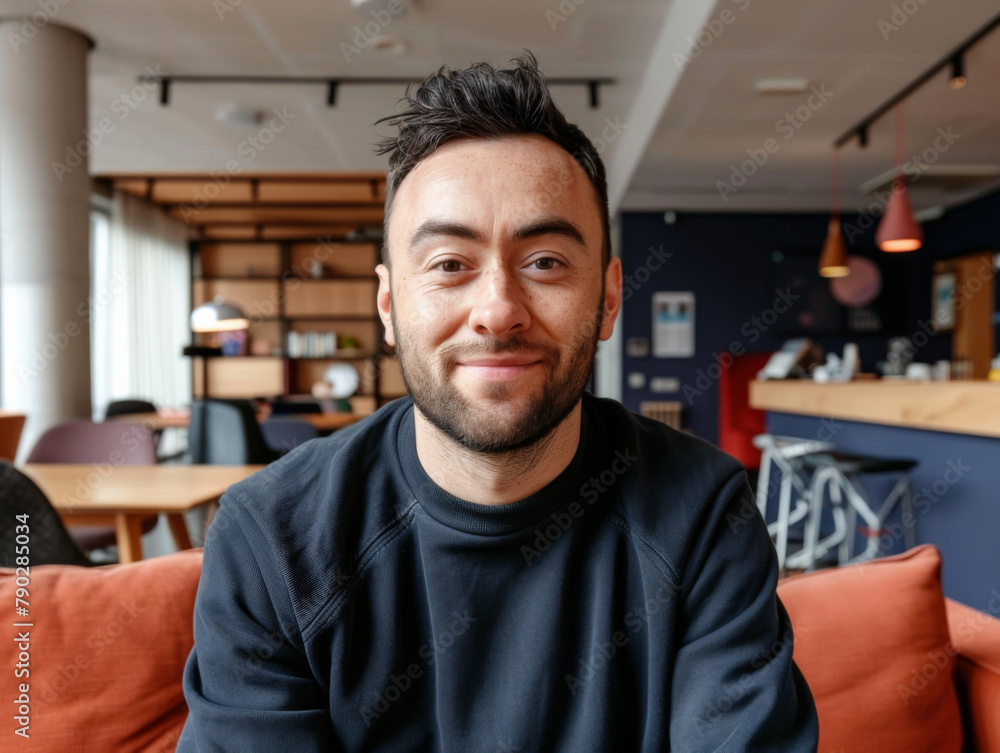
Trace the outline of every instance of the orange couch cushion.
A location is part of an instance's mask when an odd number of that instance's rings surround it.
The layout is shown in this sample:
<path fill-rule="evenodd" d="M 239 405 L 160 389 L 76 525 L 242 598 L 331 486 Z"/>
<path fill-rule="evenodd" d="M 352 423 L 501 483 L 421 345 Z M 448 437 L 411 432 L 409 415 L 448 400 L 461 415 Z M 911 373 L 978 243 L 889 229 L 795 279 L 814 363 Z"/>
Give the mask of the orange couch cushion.
<path fill-rule="evenodd" d="M 881 753 L 896 751 L 939 753 L 960 752 L 963 740 L 961 715 L 954 682 L 955 660 L 951 647 L 940 579 L 941 558 L 936 547 L 925 545 L 896 556 L 847 567 L 792 577 L 779 583 L 778 593 L 792 620 L 794 639 L 794 659 L 807 681 L 814 696 L 819 716 L 819 750 Z"/>
<path fill-rule="evenodd" d="M 1000 614 L 1000 593 L 994 588 L 987 606 L 988 614 L 951 600 L 945 599 L 952 643 L 958 652 L 959 695 L 965 720 L 965 728 L 970 749 L 985 753 L 1000 753 L 1000 621 L 994 615 Z"/>
<path fill-rule="evenodd" d="M 193 645 L 192 616 L 201 567 L 201 550 L 191 550 L 130 564 L 88 568 L 54 565 L 30 569 L 29 616 L 20 619 L 34 624 L 29 628 L 12 627 L 13 620 L 5 620 L 0 641 L 0 695 L 9 702 L 20 697 L 19 683 L 29 682 L 30 739 L 21 742 L 12 733 L 8 713 L 4 749 L 40 751 L 76 751 L 80 753 L 164 753 L 174 750 L 187 714 L 181 683 L 183 666 Z M 0 571 L 0 602 L 13 611 L 16 585 L 14 570 L 4 569 Z M 15 639 L 21 631 L 29 631 L 28 678 L 16 678 L 14 670 L 21 649 Z"/>

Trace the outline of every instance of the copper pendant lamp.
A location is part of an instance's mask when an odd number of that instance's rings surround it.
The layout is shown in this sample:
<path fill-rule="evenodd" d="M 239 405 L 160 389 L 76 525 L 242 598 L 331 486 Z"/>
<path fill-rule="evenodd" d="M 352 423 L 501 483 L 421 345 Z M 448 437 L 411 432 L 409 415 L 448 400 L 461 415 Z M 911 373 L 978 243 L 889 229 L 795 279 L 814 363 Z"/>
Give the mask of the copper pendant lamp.
<path fill-rule="evenodd" d="M 834 150 L 833 175 L 832 208 L 827 237 L 819 261 L 819 274 L 824 277 L 832 278 L 849 276 L 850 272 L 848 264 L 846 247 L 844 241 L 841 228 L 839 200 L 840 187 L 839 182 L 839 150 Z"/>
<path fill-rule="evenodd" d="M 902 174 L 903 154 L 904 148 L 903 111 L 901 103 L 897 108 L 896 158 L 897 168 L 897 176 L 893 184 L 890 200 L 876 233 L 876 243 L 883 252 L 910 252 L 919 249 L 923 243 L 923 231 L 915 219 L 907 193 L 905 180 Z"/>

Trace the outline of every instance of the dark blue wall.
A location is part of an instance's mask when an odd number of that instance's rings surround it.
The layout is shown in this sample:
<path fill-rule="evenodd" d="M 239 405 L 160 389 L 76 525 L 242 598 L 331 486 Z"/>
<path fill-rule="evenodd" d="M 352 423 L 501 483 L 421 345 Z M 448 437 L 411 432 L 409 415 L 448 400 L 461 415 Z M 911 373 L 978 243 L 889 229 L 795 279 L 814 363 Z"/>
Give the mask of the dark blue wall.
<path fill-rule="evenodd" d="M 676 395 L 623 388 L 623 401 L 635 411 L 642 399 L 679 399 L 686 406 L 685 424 L 701 437 L 717 440 L 718 396 L 713 356 L 738 343 L 750 351 L 774 351 L 788 335 L 752 323 L 775 302 L 775 290 L 769 269 L 773 252 L 812 251 L 817 257 L 826 233 L 828 215 L 735 215 L 679 214 L 675 225 L 665 225 L 661 214 L 625 214 L 622 219 L 624 273 L 633 277 L 622 313 L 624 337 L 652 337 L 651 295 L 658 290 L 693 290 L 696 295 L 696 357 L 686 359 L 624 358 L 623 374 L 642 370 L 648 377 L 673 376 L 689 389 Z M 825 423 L 814 417 L 769 414 L 768 425 L 773 433 L 807 437 L 829 434 L 835 426 L 834 444 L 846 452 L 911 458 L 919 462 L 912 475 L 919 541 L 936 544 L 943 553 L 945 594 L 982 610 L 1000 588 L 1000 547 L 995 543 L 1000 526 L 1000 440 L 850 422 Z M 924 225 L 926 245 L 918 252 L 901 256 L 903 267 L 893 267 L 896 275 L 905 276 L 906 284 L 890 303 L 907 311 L 903 334 L 912 336 L 929 317 L 933 260 L 984 250 L 1000 251 L 1000 194 L 994 194 Z M 885 354 L 886 336 L 850 337 L 860 345 L 863 369 L 870 372 Z M 950 357 L 950 335 L 938 333 L 915 353 L 915 361 L 929 362 Z M 863 235 L 848 234 L 851 252 L 881 260 L 874 243 L 874 222 Z M 875 500 L 884 498 L 891 484 L 870 476 L 866 482 Z M 650 246 L 672 255 L 647 280 L 641 270 L 658 264 Z M 824 348 L 841 350 L 845 338 L 814 337 Z M 891 541 L 890 552 L 902 549 L 901 537 Z M 857 216 L 844 216 L 845 225 L 859 220 Z M 955 483 L 955 468 L 964 469 Z"/>
<path fill-rule="evenodd" d="M 696 296 L 695 334 L 697 354 L 692 358 L 623 357 L 623 403 L 637 412 L 641 400 L 680 400 L 685 408 L 685 423 L 695 434 L 714 442 L 718 438 L 717 356 L 736 344 L 749 351 L 771 352 L 790 336 L 761 321 L 762 313 L 773 307 L 777 294 L 772 275 L 772 256 L 777 250 L 785 255 L 814 254 L 817 260 L 827 231 L 828 214 L 678 214 L 675 224 L 665 224 L 661 213 L 626 213 L 622 215 L 622 257 L 627 296 L 622 309 L 623 336 L 652 338 L 652 294 L 657 291 L 694 291 Z M 995 194 L 925 224 L 925 247 L 913 254 L 887 256 L 876 249 L 874 238 L 876 222 L 868 222 L 866 231 L 846 234 L 850 253 L 871 257 L 905 281 L 887 303 L 906 312 L 904 328 L 881 335 L 854 335 L 850 337 L 813 336 L 827 350 L 841 351 L 846 342 L 858 342 L 864 371 L 873 371 L 885 354 L 888 334 L 913 336 L 930 317 L 932 260 L 987 249 L 1000 250 L 1000 194 Z M 915 361 L 929 362 L 950 358 L 950 335 L 936 333 L 915 354 Z M 651 393 L 648 383 L 655 376 L 678 378 L 683 390 L 679 393 Z M 646 389 L 629 389 L 626 376 L 636 370 L 647 376 Z M 844 215 L 844 225 L 858 226 L 859 215 Z"/>
<path fill-rule="evenodd" d="M 939 220 L 926 225 L 925 230 L 931 250 L 936 256 L 949 256 L 979 250 L 989 250 L 1000 251 L 1000 191 L 963 207 L 952 210 Z"/>

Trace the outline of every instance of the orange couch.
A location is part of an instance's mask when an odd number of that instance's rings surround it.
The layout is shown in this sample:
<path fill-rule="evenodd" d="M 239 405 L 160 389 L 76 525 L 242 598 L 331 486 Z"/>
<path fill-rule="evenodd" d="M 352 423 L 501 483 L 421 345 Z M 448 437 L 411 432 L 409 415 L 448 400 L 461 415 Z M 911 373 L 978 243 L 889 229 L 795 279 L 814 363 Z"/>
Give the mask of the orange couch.
<path fill-rule="evenodd" d="M 902 555 L 852 567 L 794 577 L 780 583 L 779 592 L 793 622 L 795 658 L 811 686 L 819 712 L 821 753 L 947 752 L 965 750 L 1000 753 L 1000 620 L 941 597 L 940 558 L 935 548 L 924 545 Z M 167 753 L 175 748 L 186 714 L 181 685 L 182 669 L 192 643 L 192 612 L 201 563 L 200 549 L 131 564 L 88 569 L 54 566 L 31 569 L 28 659 L 30 740 L 12 734 L 8 717 L 4 751 L 104 753 Z M 20 654 L 16 628 L 7 619 L 0 641 L 0 688 L 7 703 L 20 697 L 14 670 Z M 0 604 L 14 606 L 16 584 L 13 571 L 0 569 Z M 987 609 L 1000 613 L 1000 592 L 995 591 Z"/>

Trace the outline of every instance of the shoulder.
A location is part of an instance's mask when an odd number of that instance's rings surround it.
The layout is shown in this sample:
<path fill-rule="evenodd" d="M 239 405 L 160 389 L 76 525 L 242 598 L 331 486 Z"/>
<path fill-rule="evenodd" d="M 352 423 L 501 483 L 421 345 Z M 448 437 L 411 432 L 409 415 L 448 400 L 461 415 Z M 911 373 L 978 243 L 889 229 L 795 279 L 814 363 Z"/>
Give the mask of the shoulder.
<path fill-rule="evenodd" d="M 615 449 L 631 453 L 635 475 L 652 479 L 661 484 L 665 484 L 674 495 L 703 496 L 717 491 L 721 483 L 744 470 L 742 465 L 734 458 L 707 441 L 685 432 L 674 429 L 659 421 L 636 414 L 617 401 L 588 395 L 588 401 L 597 417 L 598 441 L 605 446 L 605 455 L 615 455 Z"/>
<path fill-rule="evenodd" d="M 236 521 L 249 542 L 258 568 L 279 572 L 287 586 L 294 608 L 301 620 L 308 621 L 312 613 L 347 584 L 352 565 L 369 544 L 403 521 L 407 514 L 405 484 L 398 469 L 396 446 L 399 424 L 412 402 L 407 398 L 391 402 L 363 420 L 328 437 L 310 440 L 245 480 L 229 488 L 220 502 L 220 516 Z"/>
<path fill-rule="evenodd" d="M 647 545 L 678 574 L 691 544 L 717 521 L 733 498 L 746 488 L 746 473 L 741 463 L 709 442 L 650 418 L 636 414 L 617 401 L 590 396 L 589 401 L 597 417 L 598 441 L 602 446 L 601 474 L 608 470 L 617 477 L 627 462 L 627 470 L 621 473 L 613 514 L 620 516 L 633 538 Z"/>

